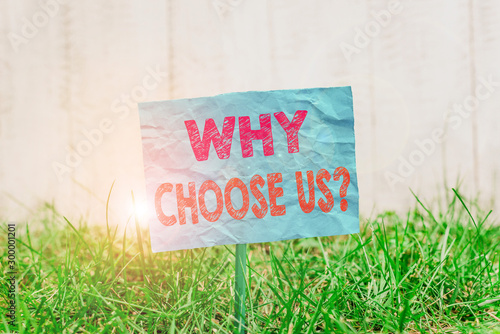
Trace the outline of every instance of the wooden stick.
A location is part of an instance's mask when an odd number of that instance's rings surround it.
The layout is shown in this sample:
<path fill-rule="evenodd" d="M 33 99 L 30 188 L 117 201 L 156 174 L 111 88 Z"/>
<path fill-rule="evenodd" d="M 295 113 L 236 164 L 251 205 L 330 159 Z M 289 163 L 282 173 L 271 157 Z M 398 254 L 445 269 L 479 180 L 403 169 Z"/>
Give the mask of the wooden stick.
<path fill-rule="evenodd" d="M 236 333 L 241 334 L 246 334 L 245 325 L 245 308 L 246 282 L 245 278 L 246 270 L 246 244 L 236 244 L 235 263 L 235 319 Z"/>

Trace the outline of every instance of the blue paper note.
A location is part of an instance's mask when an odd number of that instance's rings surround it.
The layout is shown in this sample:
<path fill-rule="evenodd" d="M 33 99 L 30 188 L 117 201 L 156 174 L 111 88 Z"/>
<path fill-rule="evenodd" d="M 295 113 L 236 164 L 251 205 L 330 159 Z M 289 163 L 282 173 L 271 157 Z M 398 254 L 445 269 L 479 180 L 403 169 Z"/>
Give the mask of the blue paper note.
<path fill-rule="evenodd" d="M 154 252 L 232 244 L 265 242 L 299 238 L 359 233 L 359 199 L 355 155 L 354 120 L 351 87 L 305 89 L 231 93 L 208 97 L 141 103 L 139 107 L 142 137 L 148 207 L 151 213 L 150 228 L 152 247 Z"/>

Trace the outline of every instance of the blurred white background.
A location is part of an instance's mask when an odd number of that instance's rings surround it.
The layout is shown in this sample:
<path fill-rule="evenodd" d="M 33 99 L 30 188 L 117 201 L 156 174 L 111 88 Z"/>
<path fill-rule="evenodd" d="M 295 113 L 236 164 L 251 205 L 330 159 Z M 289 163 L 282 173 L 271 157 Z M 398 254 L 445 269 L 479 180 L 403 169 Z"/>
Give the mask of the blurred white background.
<path fill-rule="evenodd" d="M 484 210 L 500 207 L 494 200 L 498 194 L 500 158 L 500 65 L 500 3 L 493 0 L 395 1 L 365 0 L 310 1 L 216 0 L 197 1 L 165 0 L 146 1 L 132 0 L 83 1 L 57 0 L 5 0 L 0 3 L 0 217 L 18 221 L 30 216 L 46 202 L 54 203 L 59 211 L 71 219 L 82 217 L 94 222 L 104 222 L 106 198 L 114 180 L 115 184 L 110 203 L 112 222 L 123 223 L 132 212 L 131 190 L 139 203 L 144 199 L 143 170 L 137 102 L 213 95 L 226 92 L 349 85 L 353 86 L 361 212 L 365 216 L 388 209 L 403 212 L 415 204 L 410 188 L 428 204 L 451 195 L 451 188 L 461 184 L 461 192 L 469 197 L 478 197 Z"/>

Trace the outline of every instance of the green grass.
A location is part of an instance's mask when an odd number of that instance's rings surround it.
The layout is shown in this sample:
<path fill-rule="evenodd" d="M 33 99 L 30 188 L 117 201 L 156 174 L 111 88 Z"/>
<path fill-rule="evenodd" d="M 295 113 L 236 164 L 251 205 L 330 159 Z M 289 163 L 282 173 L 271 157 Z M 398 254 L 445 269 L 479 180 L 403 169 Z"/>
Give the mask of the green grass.
<path fill-rule="evenodd" d="M 404 216 L 389 212 L 362 221 L 360 234 L 248 245 L 247 292 L 247 323 L 249 333 L 432 332 L 500 332 L 500 285 L 499 280 L 500 228 L 474 205 L 456 195 L 446 208 L 432 212 L 417 200 L 416 207 Z M 50 206 L 43 211 L 44 216 L 17 230 L 18 292 L 17 308 L 19 328 L 9 328 L 3 311 L 0 327 L 0 333 L 17 329 L 21 333 L 229 333 L 233 330 L 234 276 L 234 245 L 152 254 L 147 229 L 136 229 L 134 220 L 128 222 L 129 227 L 89 226 L 82 222 L 68 222 Z M 5 264 L 7 251 L 6 223 L 2 223 L 0 241 L 2 258 Z M 7 302 L 6 265 L 2 269 L 2 309 Z"/>

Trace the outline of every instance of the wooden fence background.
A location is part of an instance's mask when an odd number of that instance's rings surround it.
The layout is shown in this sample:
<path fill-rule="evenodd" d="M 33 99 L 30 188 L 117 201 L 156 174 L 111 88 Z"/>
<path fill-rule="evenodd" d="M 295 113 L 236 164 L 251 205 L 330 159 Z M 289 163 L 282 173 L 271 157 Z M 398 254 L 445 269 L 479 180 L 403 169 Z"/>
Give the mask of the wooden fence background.
<path fill-rule="evenodd" d="M 124 222 L 131 212 L 131 189 L 140 202 L 144 196 L 140 134 L 136 102 L 213 95 L 223 92 L 349 85 L 353 87 L 356 124 L 357 157 L 362 213 L 366 216 L 386 209 L 403 211 L 415 204 L 410 188 L 426 202 L 433 204 L 451 194 L 450 188 L 460 184 L 462 192 L 469 197 L 478 197 L 484 210 L 500 206 L 493 201 L 498 194 L 500 158 L 500 31 L 500 3 L 493 0 L 394 1 L 364 0 L 265 1 L 261 0 L 150 0 L 73 1 L 69 0 L 3 0 L 0 4 L 0 216 L 19 221 L 35 212 L 44 202 L 53 203 L 60 212 L 74 219 L 81 216 L 100 223 L 105 219 L 105 203 L 111 184 L 115 182 L 110 204 L 114 223 Z"/>

